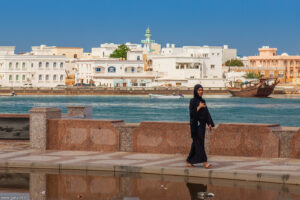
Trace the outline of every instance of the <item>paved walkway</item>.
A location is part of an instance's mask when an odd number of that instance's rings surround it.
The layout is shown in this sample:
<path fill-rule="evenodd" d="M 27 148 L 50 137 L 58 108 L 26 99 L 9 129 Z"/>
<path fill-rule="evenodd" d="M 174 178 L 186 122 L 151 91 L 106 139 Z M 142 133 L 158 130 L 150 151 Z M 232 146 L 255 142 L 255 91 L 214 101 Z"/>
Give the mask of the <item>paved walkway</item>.
<path fill-rule="evenodd" d="M 23 150 L 20 151 L 11 149 L 9 150 L 0 150 L 0 168 L 35 168 L 63 170 L 96 170 L 122 172 L 151 173 L 153 174 L 176 175 L 196 177 L 203 177 L 220 178 L 242 180 L 294 184 L 300 184 L 300 160 L 284 159 L 265 159 L 244 157 L 210 156 L 208 161 L 214 166 L 210 169 L 205 169 L 201 166 L 190 168 L 185 167 L 185 156 L 181 155 L 154 154 L 119 152 L 97 152 L 75 151 L 49 151 L 40 152 L 28 149 L 25 145 Z"/>

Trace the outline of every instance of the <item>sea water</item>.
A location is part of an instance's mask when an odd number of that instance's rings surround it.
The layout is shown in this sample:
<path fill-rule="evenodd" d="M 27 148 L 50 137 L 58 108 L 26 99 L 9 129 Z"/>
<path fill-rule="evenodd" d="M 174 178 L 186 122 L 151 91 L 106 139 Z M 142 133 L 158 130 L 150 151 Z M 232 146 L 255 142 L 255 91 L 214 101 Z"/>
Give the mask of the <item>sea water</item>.
<path fill-rule="evenodd" d="M 57 107 L 61 109 L 63 113 L 67 113 L 67 106 L 81 105 L 92 106 L 93 110 L 93 118 L 102 119 L 121 119 L 129 123 L 138 123 L 142 121 L 189 121 L 189 105 L 190 97 L 186 97 L 182 99 L 152 99 L 147 96 L 17 96 L 13 97 L 0 97 L 0 113 L 28 113 L 32 107 Z M 284 96 L 269 98 L 240 98 L 225 96 L 210 96 L 208 95 L 204 97 L 213 119 L 216 124 L 221 123 L 272 123 L 277 123 L 283 126 L 300 126 L 300 98 L 292 98 Z"/>

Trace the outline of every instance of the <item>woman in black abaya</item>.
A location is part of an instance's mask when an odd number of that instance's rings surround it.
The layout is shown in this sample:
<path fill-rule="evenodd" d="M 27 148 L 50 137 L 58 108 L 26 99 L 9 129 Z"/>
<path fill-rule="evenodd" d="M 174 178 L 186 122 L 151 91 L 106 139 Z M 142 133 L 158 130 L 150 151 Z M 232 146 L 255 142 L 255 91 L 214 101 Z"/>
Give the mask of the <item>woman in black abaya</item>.
<path fill-rule="evenodd" d="M 214 123 L 211 117 L 208 109 L 206 105 L 205 101 L 202 97 L 203 93 L 203 88 L 200 84 L 196 84 L 194 88 L 194 97 L 190 101 L 189 109 L 190 113 L 190 122 L 191 136 L 193 141 L 191 147 L 191 149 L 189 155 L 186 160 L 188 168 L 189 167 L 193 167 L 193 164 L 199 163 L 203 163 L 204 168 L 208 168 L 212 166 L 207 162 L 207 158 L 204 146 L 205 142 L 205 136 L 206 124 L 211 132 L 212 128 L 213 126 L 214 128 Z"/>

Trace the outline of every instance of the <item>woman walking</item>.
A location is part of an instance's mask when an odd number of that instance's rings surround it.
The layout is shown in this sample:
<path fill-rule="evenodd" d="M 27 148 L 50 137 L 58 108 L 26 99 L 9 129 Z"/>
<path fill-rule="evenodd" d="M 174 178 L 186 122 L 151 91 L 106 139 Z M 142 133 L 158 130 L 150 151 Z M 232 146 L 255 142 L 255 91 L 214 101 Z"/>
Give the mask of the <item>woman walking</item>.
<path fill-rule="evenodd" d="M 205 135 L 206 125 L 208 125 L 209 129 L 210 132 L 214 126 L 214 123 L 211 117 L 208 109 L 206 105 L 205 101 L 202 97 L 203 93 L 203 87 L 199 84 L 198 84 L 194 86 L 194 97 L 190 101 L 189 109 L 190 113 L 190 122 L 191 136 L 193 141 L 191 147 L 191 149 L 189 155 L 186 160 L 187 164 L 187 167 L 193 167 L 193 164 L 199 163 L 203 163 L 203 167 L 206 168 L 210 168 L 211 164 L 207 163 L 207 158 L 204 146 L 205 142 Z"/>

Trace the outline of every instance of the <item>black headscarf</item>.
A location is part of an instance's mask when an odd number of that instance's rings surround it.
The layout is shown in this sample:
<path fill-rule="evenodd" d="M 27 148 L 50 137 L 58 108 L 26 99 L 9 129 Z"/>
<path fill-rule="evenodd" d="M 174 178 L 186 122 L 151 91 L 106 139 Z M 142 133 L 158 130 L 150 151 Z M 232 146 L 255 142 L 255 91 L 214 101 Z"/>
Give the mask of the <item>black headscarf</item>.
<path fill-rule="evenodd" d="M 198 84 L 197 83 L 194 87 L 194 98 L 197 99 L 201 99 L 203 98 L 199 96 L 198 93 L 198 89 L 201 88 L 203 89 L 202 85 Z"/>

